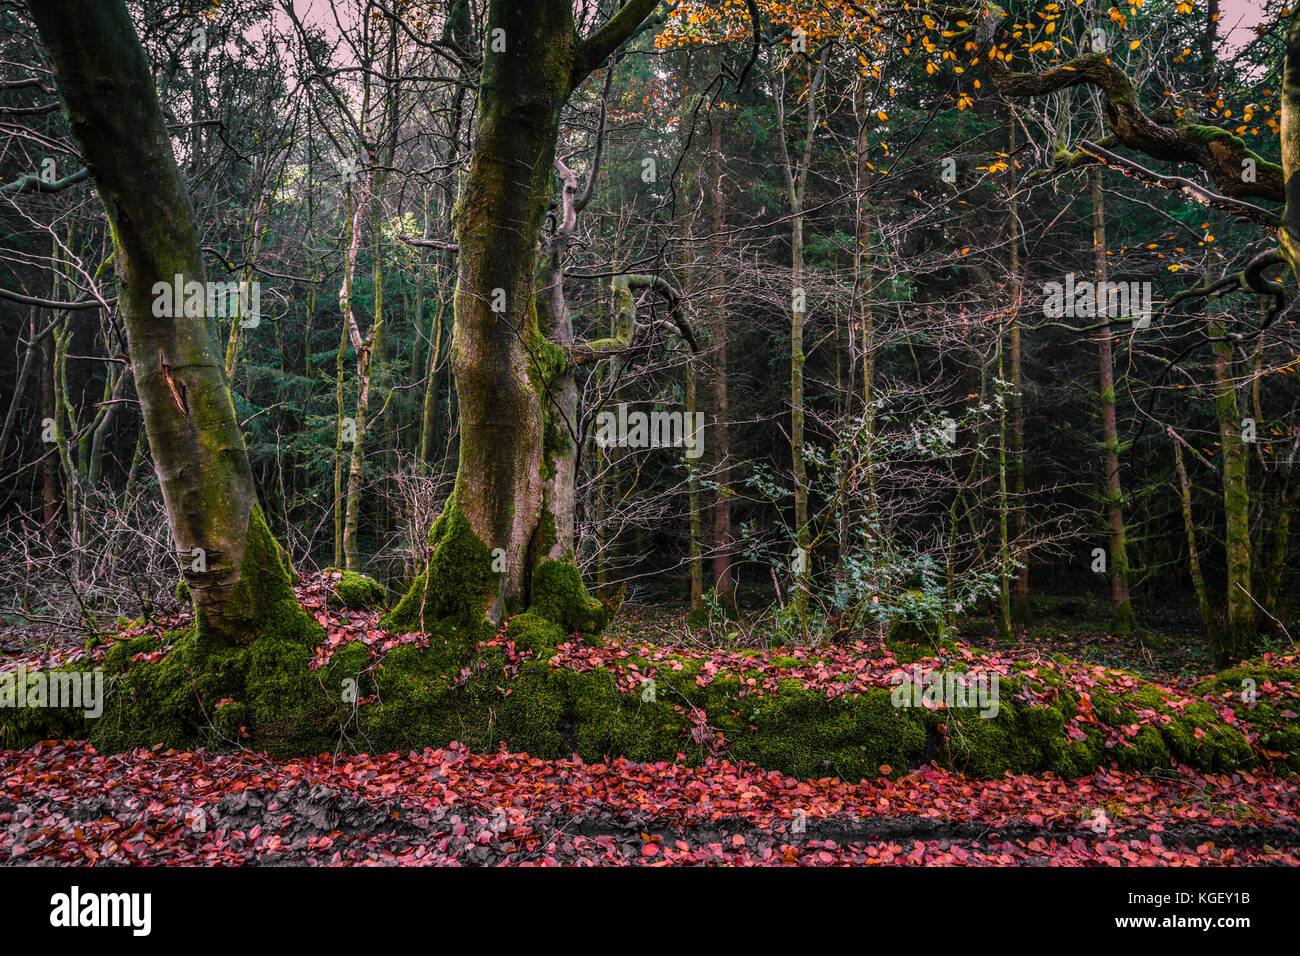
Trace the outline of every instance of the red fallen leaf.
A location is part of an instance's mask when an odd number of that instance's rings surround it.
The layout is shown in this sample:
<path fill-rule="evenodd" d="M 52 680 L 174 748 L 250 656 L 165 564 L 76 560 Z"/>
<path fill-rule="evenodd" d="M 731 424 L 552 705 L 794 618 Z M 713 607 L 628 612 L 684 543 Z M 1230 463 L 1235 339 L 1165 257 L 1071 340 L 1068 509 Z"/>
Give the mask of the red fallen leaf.
<path fill-rule="evenodd" d="M 643 844 L 642 855 L 646 857 L 655 857 L 659 852 L 659 847 L 652 843 Z"/>
<path fill-rule="evenodd" d="M 738 833 L 733 835 L 731 842 L 732 842 L 733 847 L 739 848 L 745 846 L 745 837 Z"/>

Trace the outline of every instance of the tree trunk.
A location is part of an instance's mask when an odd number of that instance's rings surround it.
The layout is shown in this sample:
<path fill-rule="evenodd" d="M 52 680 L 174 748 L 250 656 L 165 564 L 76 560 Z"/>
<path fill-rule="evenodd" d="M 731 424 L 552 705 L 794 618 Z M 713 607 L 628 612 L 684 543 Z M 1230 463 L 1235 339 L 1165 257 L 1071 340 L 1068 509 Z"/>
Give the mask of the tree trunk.
<path fill-rule="evenodd" d="M 721 270 L 712 279 L 715 288 L 710 309 L 713 318 L 714 362 L 714 416 L 712 441 L 715 452 L 715 474 L 714 517 L 712 535 L 712 579 L 715 598 L 729 614 L 737 611 L 732 554 L 730 469 L 730 431 L 728 417 L 728 346 L 727 309 L 723 292 L 727 282 Z M 722 122 L 720 111 L 710 114 L 710 178 L 711 250 L 715 264 L 721 262 L 724 255 L 725 201 L 723 189 Z"/>
<path fill-rule="evenodd" d="M 1215 624 L 1209 603 L 1199 558 L 1192 507 L 1192 487 L 1182 458 L 1182 447 L 1183 441 L 1171 427 L 1167 430 L 1171 437 L 1174 449 L 1176 470 L 1179 478 L 1181 503 L 1188 548 L 1190 573 L 1197 598 L 1199 612 L 1206 637 L 1213 642 L 1215 638 Z"/>
<path fill-rule="evenodd" d="M 632 0 L 586 41 L 578 40 L 570 0 L 536 0 L 530 4 L 489 0 L 486 22 L 487 41 L 477 110 L 477 135 L 466 180 L 454 214 L 459 249 L 452 361 L 460 418 L 459 464 L 452 495 L 430 533 L 431 552 L 427 567 L 384 623 L 388 628 L 427 626 L 440 618 L 455 618 L 477 629 L 486 614 L 493 620 L 528 607 L 533 599 L 534 573 L 562 544 L 555 515 L 543 513 L 543 490 L 553 467 L 552 447 L 543 448 L 544 433 L 553 441 L 564 437 L 553 419 L 549 397 L 556 376 L 566 364 L 562 349 L 542 336 L 535 296 L 535 274 L 542 223 L 551 197 L 560 113 L 568 94 L 629 37 L 656 5 L 656 0 Z M 562 561 L 573 572 L 562 576 L 576 581 L 576 566 Z M 569 596 L 589 602 L 584 591 Z"/>
<path fill-rule="evenodd" d="M 785 123 L 783 84 L 776 98 L 778 132 L 791 226 L 791 380 L 790 384 L 791 418 L 790 440 L 794 491 L 794 528 L 797 559 L 792 598 L 795 620 L 803 627 L 811 565 L 811 529 L 808 518 L 809 497 L 804 449 L 805 412 L 804 397 L 804 364 L 803 336 L 806 313 L 806 291 L 803 287 L 804 222 L 804 203 L 818 116 L 817 95 L 826 70 L 825 61 L 818 61 L 807 92 L 806 118 L 802 156 L 797 163 L 792 159 Z"/>
<path fill-rule="evenodd" d="M 383 326 L 382 274 L 377 254 L 373 268 L 375 314 L 370 334 L 357 357 L 358 395 L 354 421 L 355 428 L 348 470 L 345 517 L 343 533 L 344 567 L 348 570 L 359 570 L 360 560 L 357 544 L 357 530 L 361 505 L 361 488 L 364 459 L 364 442 L 367 430 L 372 383 Z"/>
<path fill-rule="evenodd" d="M 52 549 L 58 542 L 60 522 L 58 467 L 58 448 L 48 448 L 42 462 L 42 530 L 47 543 Z M 52 329 L 40 340 L 41 360 L 40 383 L 42 418 L 40 430 L 44 433 L 47 423 L 56 422 L 56 410 L 54 380 L 54 333 Z"/>
<path fill-rule="evenodd" d="M 1008 152 L 1010 156 L 1010 259 L 1012 306 L 1008 341 L 1011 381 L 1010 461 L 1011 477 L 1013 536 L 1018 548 L 1023 548 L 1027 541 L 1026 487 L 1024 445 L 1023 388 L 1020 311 L 1024 290 L 1021 268 L 1020 249 L 1021 237 L 1019 217 L 1017 162 L 1015 156 L 1017 143 L 1015 111 L 1012 107 Z M 1012 622 L 1024 628 L 1030 623 L 1029 600 L 1029 569 L 1027 555 L 1021 559 L 1026 565 L 1016 570 L 1011 605 Z"/>
<path fill-rule="evenodd" d="M 688 482 L 689 541 L 688 556 L 690 587 L 690 614 L 693 621 L 702 622 L 705 615 L 703 578 L 703 567 L 700 544 L 702 533 L 702 524 L 700 512 L 700 500 L 699 479 L 692 466 Z M 697 374 L 694 362 L 687 365 L 686 406 L 686 422 L 694 423 L 697 404 Z"/>
<path fill-rule="evenodd" d="M 803 453 L 805 420 L 803 371 L 805 362 L 803 339 L 806 310 L 806 291 L 802 286 L 803 262 L 803 216 L 801 194 L 791 203 L 791 266 L 793 297 L 791 313 L 791 342 L 790 349 L 791 371 L 790 391 L 791 409 L 791 426 L 790 437 L 794 491 L 794 521 L 795 541 L 800 555 L 792 602 L 801 611 L 805 605 L 809 576 L 809 551 L 811 539 L 808 517 L 808 494 L 806 464 Z"/>
<path fill-rule="evenodd" d="M 1123 514 L 1123 495 L 1119 471 L 1119 449 L 1111 338 L 1108 307 L 1099 300 L 1099 328 L 1100 408 L 1102 421 L 1105 481 L 1105 511 L 1111 531 L 1109 552 L 1113 622 L 1116 633 L 1125 634 L 1131 631 L 1135 622 L 1127 585 L 1128 567 L 1125 528 Z M 1094 169 L 1090 175 L 1094 240 L 1095 284 L 1107 282 L 1107 261 L 1104 206 L 1100 172 Z"/>
<path fill-rule="evenodd" d="M 1014 637 L 1010 568 L 1011 554 L 1009 537 L 1010 509 L 1008 498 L 1008 476 L 1007 411 L 1005 402 L 999 401 L 998 436 L 998 496 L 999 558 L 998 563 L 1000 584 L 999 593 L 998 633 L 1000 638 L 1008 640 Z M 997 345 L 997 390 L 1002 388 L 1001 383 L 1004 379 L 1004 357 L 1002 337 L 999 333 Z"/>
<path fill-rule="evenodd" d="M 97 187 L 115 236 L 120 286 L 119 306 L 124 320 L 133 375 L 172 534 L 197 611 L 198 632 L 219 642 L 245 642 L 269 632 L 300 640 L 320 633 L 294 599 L 286 555 L 270 534 L 258 506 L 247 454 L 227 385 L 215 317 L 209 314 L 159 319 L 154 313 L 155 298 L 176 281 L 205 282 L 197 229 L 186 186 L 179 173 L 146 58 L 122 0 L 86 4 L 70 0 L 32 0 L 31 11 L 46 46 L 70 128 Z"/>
<path fill-rule="evenodd" d="M 1223 458 L 1223 491 L 1225 522 L 1226 566 L 1226 617 L 1215 652 L 1216 663 L 1222 666 L 1242 659 L 1254 652 L 1256 636 L 1251 570 L 1252 549 L 1250 535 L 1247 459 L 1232 371 L 1233 345 L 1224 338 L 1224 324 L 1220 321 L 1210 321 L 1210 332 L 1214 356 L 1215 408 L 1220 430 L 1220 439 Z"/>
<path fill-rule="evenodd" d="M 687 502 L 688 522 L 689 622 L 702 624 L 706 618 L 704 595 L 704 572 L 701 548 L 703 523 L 700 511 L 700 481 L 694 462 L 688 465 L 688 487 Z M 688 165 L 683 161 L 682 194 L 693 198 L 687 205 L 681 232 L 688 238 L 682 245 L 681 291 L 683 300 L 688 301 L 695 281 L 694 269 L 697 259 L 693 242 L 696 231 L 696 208 L 693 197 L 696 187 L 705 182 L 704 171 L 696 164 Z M 689 91 L 692 79 L 690 47 L 680 51 L 678 82 L 682 91 L 677 112 L 684 117 L 690 113 Z M 687 363 L 685 398 L 686 423 L 695 423 L 698 404 L 698 386 L 696 365 L 694 361 Z M 683 156 L 688 155 L 690 143 L 687 123 L 681 123 L 679 148 Z"/>

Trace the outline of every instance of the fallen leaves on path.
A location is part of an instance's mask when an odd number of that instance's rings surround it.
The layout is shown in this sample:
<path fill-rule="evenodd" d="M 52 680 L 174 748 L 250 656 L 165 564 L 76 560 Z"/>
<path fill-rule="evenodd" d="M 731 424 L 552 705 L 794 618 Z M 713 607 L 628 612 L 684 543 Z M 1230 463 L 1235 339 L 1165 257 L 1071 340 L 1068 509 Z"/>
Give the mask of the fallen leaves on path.
<path fill-rule="evenodd" d="M 255 755 L 145 750 L 102 756 L 85 744 L 47 743 L 22 752 L 0 752 L 0 861 L 17 863 L 124 864 L 401 864 L 1052 865 L 1300 865 L 1300 784 L 1295 779 L 1184 771 L 1162 780 L 1108 771 L 1078 780 L 1023 776 L 981 781 L 930 768 L 893 780 L 885 776 L 851 785 L 835 779 L 805 780 L 718 759 L 694 768 L 681 763 L 542 761 L 518 753 L 474 754 L 457 746 L 418 753 L 344 756 L 277 762 Z"/>

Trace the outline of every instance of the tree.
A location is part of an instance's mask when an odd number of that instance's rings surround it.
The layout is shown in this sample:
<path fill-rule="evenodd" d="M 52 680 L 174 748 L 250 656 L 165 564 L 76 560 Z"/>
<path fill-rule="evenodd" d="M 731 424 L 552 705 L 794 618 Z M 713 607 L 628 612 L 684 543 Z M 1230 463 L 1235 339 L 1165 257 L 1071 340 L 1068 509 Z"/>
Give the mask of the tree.
<path fill-rule="evenodd" d="M 455 618 L 468 625 L 522 611 L 537 601 L 542 565 L 557 562 L 547 581 L 564 581 L 565 595 L 548 597 L 548 605 L 592 607 L 572 562 L 572 543 L 557 532 L 554 502 L 547 504 L 545 492 L 558 452 L 563 454 L 571 441 L 550 407 L 550 392 L 567 363 L 563 348 L 545 337 L 538 320 L 536 269 L 543 222 L 551 196 L 561 110 L 570 94 L 638 30 L 657 5 L 657 0 L 631 0 L 586 39 L 579 38 L 569 0 L 541 0 L 523 6 L 507 0 L 490 0 L 487 9 L 485 47 L 476 119 L 477 137 L 455 215 L 459 251 L 452 363 L 460 415 L 460 450 L 455 486 L 442 515 L 431 530 L 429 563 L 385 622 L 389 628 L 427 627 L 438 619 Z"/>
<path fill-rule="evenodd" d="M 1117 633 L 1126 634 L 1133 629 L 1134 619 L 1128 588 L 1128 558 L 1123 510 L 1124 499 L 1120 474 L 1120 442 L 1117 426 L 1115 388 L 1109 308 L 1098 299 L 1098 330 L 1100 383 L 1099 395 L 1103 443 L 1104 506 L 1110 530 L 1109 565 L 1113 622 Z M 1094 169 L 1089 177 L 1092 209 L 1094 265 L 1094 281 L 1100 289 L 1107 281 L 1106 223 L 1100 171 Z"/>
<path fill-rule="evenodd" d="M 208 312 L 160 318 L 154 308 L 160 296 L 187 295 L 175 283 L 207 283 L 189 194 L 176 164 L 148 62 L 122 0 L 106 0 L 88 7 L 72 0 L 33 0 L 31 10 L 47 50 L 65 113 L 104 206 L 114 236 L 123 315 L 133 376 L 173 538 L 185 566 L 184 578 L 193 597 L 199 634 L 222 643 L 247 643 L 266 633 L 306 639 L 320 630 L 295 601 L 287 554 L 273 538 L 258 504 L 248 457 L 227 384 L 215 317 Z"/>
<path fill-rule="evenodd" d="M 811 528 L 809 524 L 809 494 L 804 443 L 806 413 L 804 371 L 806 360 L 804 346 L 807 294 L 804 284 L 805 228 L 804 206 L 819 115 L 818 95 L 826 74 L 826 57 L 831 54 L 828 48 L 817 53 L 808 66 L 809 80 L 802 94 L 806 99 L 803 135 L 803 150 L 798 160 L 793 159 L 785 123 L 784 94 L 784 73 L 775 99 L 778 140 L 780 147 L 786 199 L 789 205 L 791 225 L 791 376 L 790 387 L 791 421 L 790 438 L 794 491 L 794 529 L 797 554 L 794 606 L 801 625 L 810 573 Z"/>

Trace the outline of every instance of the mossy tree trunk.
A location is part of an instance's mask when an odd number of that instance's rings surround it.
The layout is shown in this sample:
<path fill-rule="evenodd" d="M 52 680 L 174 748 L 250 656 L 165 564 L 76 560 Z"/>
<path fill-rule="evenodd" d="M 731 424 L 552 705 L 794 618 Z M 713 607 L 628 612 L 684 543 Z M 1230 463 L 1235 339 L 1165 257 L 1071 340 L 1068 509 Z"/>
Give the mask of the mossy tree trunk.
<path fill-rule="evenodd" d="M 874 297 L 876 293 L 877 262 L 874 245 L 877 221 L 868 194 L 872 172 L 869 156 L 871 132 L 874 128 L 874 115 L 870 105 L 870 88 L 864 79 L 858 78 L 853 87 L 852 103 L 855 129 L 853 171 L 855 200 L 854 217 L 854 247 L 850 345 L 850 385 L 857 373 L 861 375 L 861 421 L 856 443 L 858 447 L 850 489 L 857 490 L 865 486 L 864 507 L 858 508 L 855 501 L 847 501 L 843 506 L 848 523 L 863 521 L 872 547 L 878 547 L 877 537 L 882 529 L 877 491 L 876 435 L 876 349 Z M 851 415 L 853 404 L 851 398 L 846 403 L 846 412 Z M 860 371 L 856 364 L 860 356 Z"/>
<path fill-rule="evenodd" d="M 153 314 L 156 283 L 206 281 L 196 223 L 185 184 L 176 164 L 148 62 L 122 0 L 86 4 L 72 0 L 32 0 L 31 11 L 46 47 L 69 126 L 103 202 L 116 243 L 121 309 L 135 385 L 173 537 L 195 605 L 201 633 L 223 642 L 244 642 L 258 635 L 268 622 L 299 635 L 317 628 L 295 601 L 285 552 L 272 538 L 258 507 L 250 466 L 226 379 L 219 331 L 213 315 L 160 318 Z"/>
<path fill-rule="evenodd" d="M 454 215 L 459 250 L 452 363 L 460 420 L 459 464 L 453 491 L 443 515 L 431 531 L 429 565 L 384 623 L 390 627 L 426 627 L 435 620 L 453 615 L 471 625 L 526 609 L 533 601 L 534 573 L 558 545 L 554 516 L 546 515 L 543 496 L 549 467 L 543 441 L 551 387 L 562 363 L 562 349 L 542 336 L 535 297 L 539 242 L 552 188 L 561 110 L 569 94 L 633 34 L 657 4 L 657 0 L 631 0 L 585 41 L 578 36 L 570 0 L 490 0 L 487 7 L 486 39 L 470 167 Z"/>
<path fill-rule="evenodd" d="M 1205 634 L 1212 642 L 1215 638 L 1215 625 L 1204 582 L 1196 539 L 1196 530 L 1192 506 L 1192 486 L 1183 461 L 1182 450 L 1186 443 L 1171 426 L 1166 430 L 1171 438 L 1174 450 L 1176 470 L 1179 478 L 1181 503 L 1185 531 L 1188 547 L 1190 573 L 1198 602 L 1198 608 Z M 1200 455 L 1188 446 L 1190 451 L 1200 460 Z"/>
<path fill-rule="evenodd" d="M 344 567 L 357 571 L 361 565 L 356 533 L 363 503 L 362 490 L 366 438 L 370 421 L 370 402 L 375 381 L 383 361 L 384 316 L 383 307 L 383 226 L 382 217 L 384 189 L 396 150 L 400 109 L 398 89 L 394 80 L 400 69 L 398 54 L 398 25 L 395 19 L 390 21 L 386 59 L 383 104 L 379 132 L 385 136 L 376 167 L 369 172 L 367 186 L 362 195 L 352 227 L 351 245 L 347 257 L 346 302 L 341 301 L 344 322 L 356 354 L 358 394 L 354 420 L 354 438 L 349 456 L 343 534 Z M 361 242 L 361 230 L 372 204 L 376 208 L 371 220 L 373 235 L 373 260 L 372 265 L 374 316 L 369 331 L 363 335 L 359 326 L 352 292 Z M 359 150 L 364 149 L 368 118 L 370 80 L 367 74 L 359 122 Z M 367 48 L 362 66 L 369 66 L 371 58 Z"/>
<path fill-rule="evenodd" d="M 571 562 L 576 519 L 577 453 L 580 437 L 577 433 L 579 426 L 577 384 L 569 357 L 574 340 L 572 320 L 564 293 L 564 261 L 576 227 L 577 215 L 590 199 L 597 170 L 594 166 L 587 187 L 579 196 L 576 175 L 560 160 L 555 163 L 560 180 L 561 198 L 559 223 L 547 243 L 543 278 L 537 301 L 542 341 L 550 348 L 537 370 L 538 380 L 543 392 L 543 509 L 551 526 L 544 537 L 535 542 L 534 557 Z"/>
<path fill-rule="evenodd" d="M 1226 602 L 1225 619 L 1215 651 L 1216 663 L 1222 665 L 1234 662 L 1250 655 L 1256 648 L 1256 633 L 1251 571 L 1252 557 L 1250 527 L 1247 459 L 1232 368 L 1233 345 L 1225 336 L 1225 325 L 1214 319 L 1210 324 L 1214 361 L 1216 417 L 1218 421 L 1223 459 L 1222 475 L 1225 524 L 1226 570 Z"/>
<path fill-rule="evenodd" d="M 437 414 L 443 383 L 444 335 L 448 302 L 446 272 L 455 270 L 455 250 L 443 248 L 441 257 L 435 261 L 436 311 L 431 327 L 431 344 L 423 409 L 420 444 L 420 465 L 424 474 L 441 471 L 443 464 L 441 425 L 443 420 Z M 445 163 L 448 168 L 454 168 L 459 161 L 467 90 L 466 85 L 459 85 L 453 96 L 452 111 Z M 448 182 L 443 184 L 438 218 L 441 236 L 451 235 L 453 229 L 452 213 L 456 197 L 454 187 Z M 453 38 L 462 49 L 470 48 L 468 17 L 457 17 L 452 20 Z M 424 239 L 430 239 L 426 206 Z"/>
<path fill-rule="evenodd" d="M 1288 30 L 1283 70 L 1284 77 L 1280 111 L 1280 149 L 1284 188 L 1285 208 L 1283 223 L 1278 231 L 1280 246 L 1296 279 L 1300 282 L 1300 17 L 1293 17 Z"/>
<path fill-rule="evenodd" d="M 1282 587 L 1290 538 L 1291 515 L 1300 500 L 1296 484 L 1288 473 L 1279 498 L 1280 503 L 1273 531 L 1272 549 L 1264 574 L 1262 603 L 1262 609 L 1269 619 L 1269 627 L 1278 631 L 1278 624 L 1290 611 L 1291 605 L 1282 593 Z M 1297 446 L 1294 442 L 1292 448 L 1293 456 Z M 1288 471 L 1292 465 L 1288 462 Z"/>
<path fill-rule="evenodd" d="M 1100 385 L 1100 410 L 1102 425 L 1105 480 L 1104 507 L 1110 530 L 1109 563 L 1113 624 L 1117 633 L 1124 634 L 1132 630 L 1134 619 L 1128 588 L 1128 565 L 1125 524 L 1123 514 L 1123 493 L 1120 477 L 1120 443 L 1118 434 L 1109 307 L 1103 306 L 1098 309 Z M 1100 172 L 1094 169 L 1090 175 L 1094 240 L 1094 281 L 1099 284 L 1107 282 L 1107 260 L 1104 206 Z"/>
<path fill-rule="evenodd" d="M 999 499 L 998 515 L 999 535 L 999 611 L 997 624 L 999 637 L 1008 640 L 1014 637 L 1012 602 L 1012 588 L 1010 571 L 1011 559 L 1011 550 L 1009 538 L 1010 506 L 1008 495 L 1008 448 L 1007 409 L 1004 401 L 999 401 L 998 436 L 998 477 Z M 1004 379 L 1004 362 L 1003 337 L 1000 330 L 997 345 L 997 384 L 994 388 L 1000 392 Z"/>

